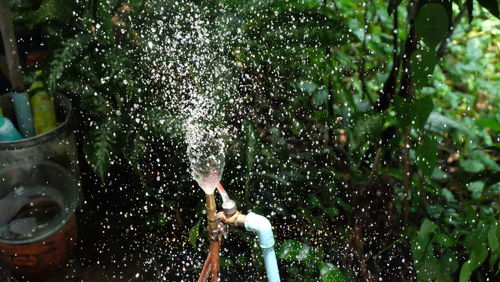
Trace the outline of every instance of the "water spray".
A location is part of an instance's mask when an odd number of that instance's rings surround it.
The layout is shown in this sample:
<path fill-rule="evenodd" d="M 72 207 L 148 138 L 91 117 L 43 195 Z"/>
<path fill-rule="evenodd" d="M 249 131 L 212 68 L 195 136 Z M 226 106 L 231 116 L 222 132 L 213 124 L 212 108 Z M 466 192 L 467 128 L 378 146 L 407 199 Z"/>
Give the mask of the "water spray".
<path fill-rule="evenodd" d="M 218 281 L 219 261 L 219 254 L 221 242 L 226 229 L 226 225 L 239 226 L 244 226 L 247 231 L 257 232 L 261 249 L 262 248 L 268 281 L 272 282 L 276 282 L 280 281 L 279 272 L 274 247 L 275 242 L 271 224 L 266 217 L 251 212 L 246 215 L 238 211 L 236 202 L 230 198 L 228 194 L 219 182 L 216 187 L 222 199 L 222 211 L 217 212 L 214 193 L 215 187 L 210 194 L 206 193 L 206 206 L 210 244 L 209 253 L 197 282 L 208 281 L 211 275 L 211 281 Z"/>

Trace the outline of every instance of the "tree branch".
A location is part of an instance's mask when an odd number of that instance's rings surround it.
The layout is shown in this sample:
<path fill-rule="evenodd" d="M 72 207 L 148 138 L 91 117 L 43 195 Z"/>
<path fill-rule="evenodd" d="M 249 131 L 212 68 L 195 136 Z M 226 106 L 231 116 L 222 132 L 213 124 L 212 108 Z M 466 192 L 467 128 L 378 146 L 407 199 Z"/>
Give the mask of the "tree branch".
<path fill-rule="evenodd" d="M 410 133 L 411 129 L 409 126 L 406 130 L 404 137 L 403 152 L 403 188 L 404 192 L 403 197 L 403 223 L 406 225 L 408 221 L 409 207 L 409 203 L 410 169 L 410 158 L 409 154 L 410 148 Z"/>
<path fill-rule="evenodd" d="M 373 105 L 373 102 L 369 93 L 368 94 L 368 90 L 366 82 L 366 61 L 365 57 L 366 51 L 366 43 L 368 28 L 368 5 L 366 2 L 365 4 L 364 18 L 364 22 L 363 31 L 364 31 L 361 49 L 361 61 L 359 73 L 360 83 L 361 83 L 362 95 L 366 97 L 371 105 Z"/>
<path fill-rule="evenodd" d="M 448 31 L 445 37 L 441 42 L 437 51 L 437 59 L 441 58 L 445 55 L 448 43 L 455 30 L 457 26 L 460 22 L 463 17 L 468 13 L 472 13 L 472 11 L 468 11 L 467 5 L 464 2 L 459 13 L 455 18 L 453 21 L 452 25 Z"/>
<path fill-rule="evenodd" d="M 19 58 L 13 24 L 11 12 L 8 5 L 7 0 L 0 0 L 0 32 L 2 33 L 2 37 L 10 78 L 11 85 L 13 90 L 20 91 L 24 90 L 23 83 L 23 76 L 21 70 Z"/>

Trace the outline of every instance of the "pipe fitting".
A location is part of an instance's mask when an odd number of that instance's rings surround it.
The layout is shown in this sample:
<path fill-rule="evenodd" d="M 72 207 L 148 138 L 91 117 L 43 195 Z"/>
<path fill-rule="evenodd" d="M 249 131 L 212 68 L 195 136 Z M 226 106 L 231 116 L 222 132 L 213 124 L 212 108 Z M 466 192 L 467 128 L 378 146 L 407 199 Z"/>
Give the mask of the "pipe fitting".
<path fill-rule="evenodd" d="M 218 221 L 216 213 L 216 204 L 214 195 L 213 193 L 211 194 L 206 194 L 206 206 L 208 225 L 209 233 L 213 233 L 217 231 L 218 229 Z"/>
<path fill-rule="evenodd" d="M 236 202 L 233 200 L 229 199 L 229 200 L 225 202 L 222 204 L 222 208 L 226 218 L 230 218 L 231 217 L 237 213 L 237 209 Z"/>
<path fill-rule="evenodd" d="M 274 246 L 275 242 L 270 221 L 266 217 L 250 212 L 246 217 L 244 224 L 246 230 L 256 232 L 259 238 L 260 246 L 262 248 L 269 248 Z"/>

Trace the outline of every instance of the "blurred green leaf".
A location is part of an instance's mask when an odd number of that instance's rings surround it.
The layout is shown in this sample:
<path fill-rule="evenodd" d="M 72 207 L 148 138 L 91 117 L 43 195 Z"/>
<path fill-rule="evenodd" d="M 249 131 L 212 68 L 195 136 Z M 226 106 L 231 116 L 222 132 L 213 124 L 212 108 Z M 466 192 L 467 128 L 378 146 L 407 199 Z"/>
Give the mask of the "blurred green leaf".
<path fill-rule="evenodd" d="M 426 97 L 419 99 L 416 100 L 412 108 L 412 112 L 414 123 L 414 128 L 423 128 L 427 121 L 434 107 L 434 105 L 431 97 L 430 96 L 426 96 Z"/>
<path fill-rule="evenodd" d="M 300 261 L 311 258 L 312 254 L 310 246 L 295 240 L 286 240 L 279 245 L 277 252 L 277 256 L 281 259 L 285 260 Z"/>
<path fill-rule="evenodd" d="M 421 138 L 423 142 L 415 149 L 415 153 L 417 158 L 417 164 L 422 171 L 425 176 L 431 176 L 434 170 L 436 163 L 438 150 L 437 147 L 437 141 L 431 136 L 426 134 Z"/>
<path fill-rule="evenodd" d="M 499 242 L 498 239 L 497 234 L 499 231 L 498 224 L 495 222 L 493 222 L 490 227 L 488 231 L 488 243 L 489 247 L 493 252 L 496 251 L 499 246 Z"/>
<path fill-rule="evenodd" d="M 465 171 L 475 173 L 483 171 L 485 168 L 484 164 L 481 162 L 477 160 L 471 159 L 460 159 L 459 162 L 459 164 Z"/>
<path fill-rule="evenodd" d="M 482 181 L 474 181 L 476 182 L 469 183 L 467 186 L 467 190 L 471 192 L 472 194 L 472 198 L 476 199 L 480 198 L 481 195 L 484 189 L 485 183 Z"/>
<path fill-rule="evenodd" d="M 349 280 L 338 267 L 333 265 L 334 264 L 324 262 L 320 262 L 319 265 L 320 273 L 322 281 L 327 282 L 348 282 Z"/>
<path fill-rule="evenodd" d="M 500 130 L 500 123 L 493 117 L 489 117 L 487 118 L 483 118 L 476 120 L 475 124 L 480 127 L 484 128 L 488 128 L 492 130 L 492 131 L 499 132 Z"/>
<path fill-rule="evenodd" d="M 427 84 L 431 75 L 433 74 L 435 66 L 437 63 L 437 57 L 434 51 L 428 50 L 418 50 L 412 53 L 410 60 L 410 67 L 412 79 L 414 84 L 417 89 L 421 88 Z"/>
<path fill-rule="evenodd" d="M 462 265 L 462 267 L 460 273 L 459 281 L 464 282 L 469 281 L 472 274 L 474 270 L 476 270 L 483 262 L 486 258 L 488 254 L 488 250 L 487 250 L 486 246 L 481 246 L 475 249 L 474 249 L 470 252 L 470 256 L 468 261 Z"/>
<path fill-rule="evenodd" d="M 435 48 L 444 38 L 448 30 L 449 26 L 449 21 L 447 12 L 444 6 L 440 4 L 434 3 L 429 3 L 421 7 L 415 22 L 415 31 L 417 36 L 421 37 L 431 50 Z"/>
<path fill-rule="evenodd" d="M 59 0 L 44 0 L 41 4 L 39 8 L 32 16 L 37 24 L 48 21 L 57 21 L 66 22 L 71 18 L 73 9 L 73 1 Z"/>
<path fill-rule="evenodd" d="M 447 235 L 443 233 L 437 233 L 434 237 L 434 241 L 440 245 L 447 248 L 451 247 L 455 245 L 455 241 L 450 237 Z"/>
<path fill-rule="evenodd" d="M 420 228 L 418 235 L 422 237 L 427 236 L 434 232 L 438 227 L 436 224 L 428 219 L 424 219 L 424 220 Z"/>
<path fill-rule="evenodd" d="M 328 100 L 329 96 L 327 89 L 323 88 L 320 89 L 314 93 L 313 98 L 313 103 L 316 105 L 321 105 L 325 103 Z"/>

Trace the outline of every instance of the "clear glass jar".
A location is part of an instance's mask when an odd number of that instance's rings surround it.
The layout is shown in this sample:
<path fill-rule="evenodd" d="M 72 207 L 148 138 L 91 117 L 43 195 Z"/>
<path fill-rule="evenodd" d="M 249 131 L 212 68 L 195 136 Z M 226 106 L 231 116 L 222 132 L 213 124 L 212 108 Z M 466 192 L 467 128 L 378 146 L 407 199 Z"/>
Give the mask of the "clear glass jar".
<path fill-rule="evenodd" d="M 68 98 L 62 94 L 56 93 L 54 96 L 58 123 L 57 127 L 50 131 L 33 137 L 11 142 L 0 142 L 0 169 L 5 168 L 15 163 L 20 162 L 50 160 L 62 166 L 70 171 L 79 180 L 80 174 L 74 133 L 75 123 L 75 119 L 72 106 Z M 15 115 L 13 109 L 12 98 L 11 94 L 8 94 L 0 96 L 0 107 L 2 107 L 4 115 L 15 122 Z"/>

